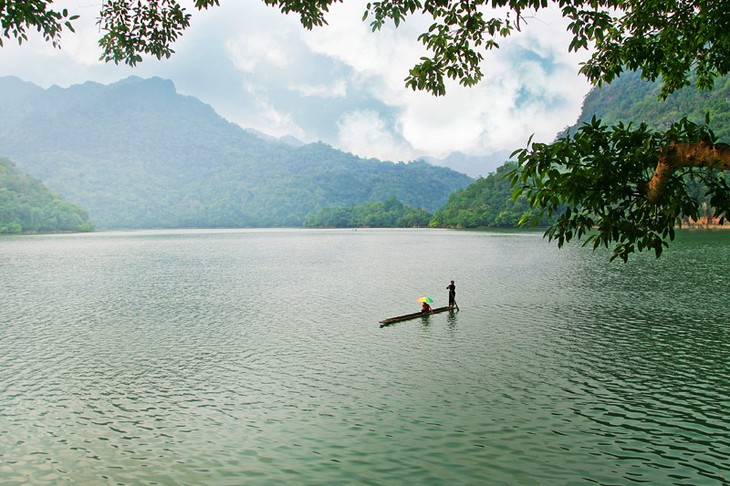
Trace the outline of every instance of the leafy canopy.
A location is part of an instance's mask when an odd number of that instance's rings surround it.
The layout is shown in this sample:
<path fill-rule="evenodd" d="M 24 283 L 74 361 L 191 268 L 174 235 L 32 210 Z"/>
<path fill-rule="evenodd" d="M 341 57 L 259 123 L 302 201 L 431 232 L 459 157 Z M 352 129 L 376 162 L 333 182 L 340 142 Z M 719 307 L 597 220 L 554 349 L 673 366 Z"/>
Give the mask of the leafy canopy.
<path fill-rule="evenodd" d="M 526 196 L 539 210 L 536 214 L 524 216 L 522 223 L 532 220 L 536 223 L 547 217 L 558 217 L 545 234 L 551 239 L 556 239 L 560 247 L 571 239 L 586 236 L 585 245 L 592 244 L 593 248 L 614 246 L 612 260 L 619 257 L 625 262 L 634 251 L 653 250 L 658 258 L 668 244 L 666 239 L 673 239 L 675 222 L 687 218 L 700 219 L 700 199 L 691 190 L 687 180 L 696 179 L 704 184 L 711 204 L 721 213 L 730 214 L 730 188 L 723 172 L 710 168 L 682 167 L 670 174 L 660 198 L 652 202 L 646 195 L 648 181 L 654 172 L 663 148 L 678 140 L 693 143 L 715 139 L 711 130 L 683 119 L 665 132 L 650 130 L 644 122 L 636 128 L 622 123 L 609 128 L 594 118 L 574 133 L 551 144 L 532 143 L 531 147 L 514 152 L 522 168 L 513 170 L 509 175 L 517 195 Z"/>
<path fill-rule="evenodd" d="M 688 84 L 688 72 L 697 72 L 697 85 L 708 89 L 717 73 L 727 73 L 730 68 L 730 10 L 726 0 L 487 0 L 383 0 L 368 3 L 363 16 L 375 31 L 392 22 L 396 27 L 413 15 L 422 15 L 433 19 L 433 24 L 418 37 L 430 54 L 416 62 L 405 80 L 407 86 L 439 95 L 445 94 L 445 78 L 451 78 L 466 86 L 477 84 L 483 77 L 481 62 L 486 51 L 499 47 L 499 41 L 528 26 L 528 20 L 543 8 L 556 7 L 569 22 L 568 29 L 573 37 L 568 50 L 592 49 L 593 55 L 580 69 L 593 83 L 609 82 L 625 70 L 640 70 L 648 80 L 662 78 L 666 94 Z M 141 61 L 144 54 L 166 59 L 174 53 L 172 45 L 190 24 L 191 14 L 177 0 L 104 0 L 101 6 L 98 22 L 102 35 L 100 42 L 104 60 L 133 65 Z M 55 45 L 59 45 L 63 28 L 73 31 L 73 21 L 79 17 L 65 9 L 55 10 L 53 0 L 0 0 L 0 46 L 4 38 L 15 38 L 21 43 L 27 39 L 27 29 L 34 29 Z M 263 0 L 284 13 L 298 14 L 302 26 L 309 29 L 326 24 L 326 15 L 330 7 L 339 0 Z M 218 0 L 194 0 L 194 7 L 200 10 L 220 5 Z"/>

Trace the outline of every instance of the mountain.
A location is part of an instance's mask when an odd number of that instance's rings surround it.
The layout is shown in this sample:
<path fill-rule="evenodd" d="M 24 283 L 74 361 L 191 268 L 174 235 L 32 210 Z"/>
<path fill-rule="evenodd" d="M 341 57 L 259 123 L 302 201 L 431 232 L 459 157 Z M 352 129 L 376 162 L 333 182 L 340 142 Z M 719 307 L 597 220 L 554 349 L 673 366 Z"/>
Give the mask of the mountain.
<path fill-rule="evenodd" d="M 696 123 L 704 123 L 706 114 L 710 114 L 710 125 L 719 139 L 726 142 L 730 141 L 730 76 L 724 76 L 716 79 L 713 90 L 701 91 L 691 85 L 669 95 L 665 101 L 659 100 L 660 86 L 659 81 L 651 82 L 643 80 L 638 72 L 626 72 L 609 84 L 593 88 L 585 97 L 581 113 L 575 125 L 570 128 L 571 133 L 594 116 L 609 124 L 644 121 L 656 129 L 663 129 L 684 116 Z"/>
<path fill-rule="evenodd" d="M 65 88 L 53 86 L 46 90 L 14 77 L 0 78 L 0 104 L 3 108 L 4 122 L 0 127 L 0 156 L 11 157 L 20 168 L 42 180 L 51 189 L 88 209 L 94 224 L 104 228 L 301 226 L 306 215 L 331 206 L 352 206 L 394 197 L 408 205 L 433 211 L 442 205 L 452 192 L 473 182 L 469 176 L 419 161 L 407 164 L 359 158 L 321 143 L 299 145 L 289 140 L 268 140 L 223 119 L 211 107 L 192 97 L 179 95 L 171 81 L 158 78 L 144 79 L 133 77 L 108 85 L 90 82 Z"/>
<path fill-rule="evenodd" d="M 509 180 L 506 175 L 518 166 L 515 162 L 507 162 L 485 178 L 480 178 L 465 189 L 458 190 L 452 194 L 446 204 L 435 213 L 429 224 L 433 227 L 449 227 L 472 228 L 488 227 L 492 228 L 507 227 L 517 227 L 519 221 L 523 216 L 533 214 L 533 210 L 524 196 L 514 200 L 512 196 L 513 189 Z"/>
<path fill-rule="evenodd" d="M 292 135 L 285 135 L 281 137 L 274 137 L 252 128 L 243 128 L 246 133 L 252 134 L 262 139 L 270 141 L 278 141 L 292 146 L 299 147 L 306 144 Z"/>
<path fill-rule="evenodd" d="M 88 213 L 80 207 L 66 201 L 60 196 L 51 192 L 37 179 L 20 171 L 12 161 L 0 157 L 0 233 L 43 232 L 70 231 L 91 231 L 94 227 L 90 224 Z"/>

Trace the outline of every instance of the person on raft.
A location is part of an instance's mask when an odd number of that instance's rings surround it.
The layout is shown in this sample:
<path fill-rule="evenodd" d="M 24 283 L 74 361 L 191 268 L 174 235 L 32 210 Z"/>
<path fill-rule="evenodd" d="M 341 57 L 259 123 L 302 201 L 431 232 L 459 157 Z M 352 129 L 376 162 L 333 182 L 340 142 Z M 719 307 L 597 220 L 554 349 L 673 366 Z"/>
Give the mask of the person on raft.
<path fill-rule="evenodd" d="M 423 302 L 421 312 L 424 313 L 431 312 L 432 310 L 430 306 L 427 302 Z"/>
<path fill-rule="evenodd" d="M 455 305 L 455 300 L 456 290 L 455 284 L 453 280 L 451 280 L 450 285 L 447 286 L 447 290 L 449 291 L 448 296 L 448 306 L 450 307 L 454 307 Z"/>

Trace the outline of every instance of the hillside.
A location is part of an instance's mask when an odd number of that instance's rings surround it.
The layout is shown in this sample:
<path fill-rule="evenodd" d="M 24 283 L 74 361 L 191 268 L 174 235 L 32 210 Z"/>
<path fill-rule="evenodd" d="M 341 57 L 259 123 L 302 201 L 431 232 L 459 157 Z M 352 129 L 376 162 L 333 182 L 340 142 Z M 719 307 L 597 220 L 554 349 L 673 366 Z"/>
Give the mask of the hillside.
<path fill-rule="evenodd" d="M 0 158 L 0 233 L 76 231 L 90 231 L 94 229 L 89 220 L 88 213 L 83 209 L 66 201 L 60 196 L 51 192 L 37 179 L 18 170 L 16 166 L 8 159 Z"/>
<path fill-rule="evenodd" d="M 686 87 L 672 94 L 663 102 L 658 99 L 660 88 L 659 82 L 648 82 L 641 79 L 637 72 L 627 72 L 611 83 L 598 88 L 593 88 L 585 97 L 581 113 L 575 125 L 571 127 L 571 132 L 584 123 L 590 121 L 594 115 L 608 124 L 615 124 L 619 122 L 645 121 L 651 126 L 660 130 L 683 117 L 697 123 L 704 123 L 706 113 L 710 113 L 710 126 L 721 141 L 730 142 L 730 75 L 716 79 L 714 89 L 710 91 L 700 91 L 693 87 Z"/>
<path fill-rule="evenodd" d="M 508 162 L 496 171 L 485 178 L 481 178 L 466 188 L 457 191 L 450 196 L 448 202 L 436 212 L 430 222 L 431 227 L 448 227 L 471 228 L 488 227 L 492 228 L 505 227 L 516 227 L 521 217 L 531 213 L 529 202 L 523 197 L 514 200 L 512 196 L 512 189 L 509 179 L 504 176 L 517 167 L 516 163 Z"/>
<path fill-rule="evenodd" d="M 464 174 L 420 162 L 406 164 L 359 158 L 319 143 L 299 146 L 276 140 L 265 140 L 218 116 L 211 107 L 192 97 L 179 95 L 171 81 L 131 77 L 109 86 L 90 82 L 65 88 L 55 86 L 46 90 L 13 77 L 0 78 L 0 100 L 6 122 L 0 126 L 0 156 L 10 157 L 23 170 L 42 180 L 47 186 L 88 209 L 93 223 L 104 228 L 301 226 L 306 215 L 327 206 L 352 206 L 396 197 L 405 204 L 435 212 L 454 190 L 467 186 L 473 180 Z"/>

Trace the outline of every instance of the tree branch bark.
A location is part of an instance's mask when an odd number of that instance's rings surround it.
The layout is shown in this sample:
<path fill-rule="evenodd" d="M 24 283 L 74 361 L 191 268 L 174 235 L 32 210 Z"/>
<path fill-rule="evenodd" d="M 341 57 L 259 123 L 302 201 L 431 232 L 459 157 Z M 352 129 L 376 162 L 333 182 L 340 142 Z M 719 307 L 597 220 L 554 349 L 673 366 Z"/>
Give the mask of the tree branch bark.
<path fill-rule="evenodd" d="M 722 170 L 730 170 L 730 145 L 724 144 L 711 144 L 701 141 L 692 143 L 683 143 L 673 142 L 667 146 L 659 153 L 657 166 L 652 178 L 645 186 L 645 194 L 649 202 L 654 203 L 659 201 L 672 174 L 677 169 L 683 167 L 704 167 Z"/>

